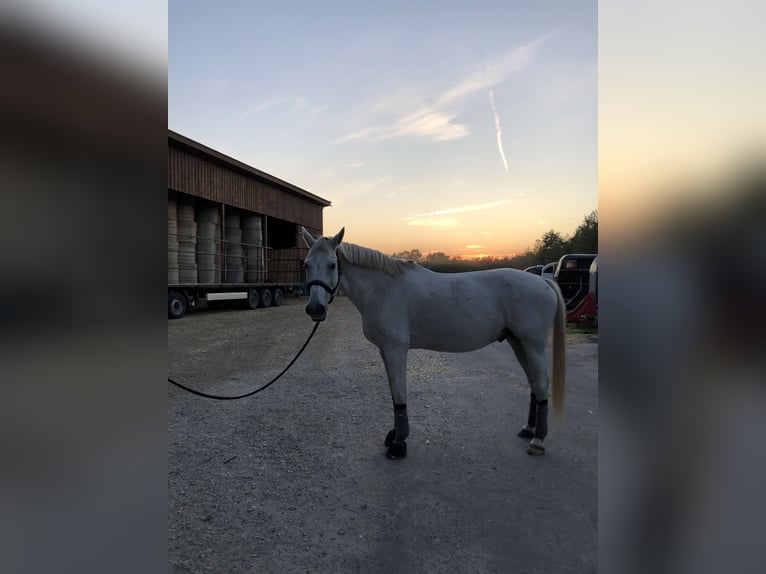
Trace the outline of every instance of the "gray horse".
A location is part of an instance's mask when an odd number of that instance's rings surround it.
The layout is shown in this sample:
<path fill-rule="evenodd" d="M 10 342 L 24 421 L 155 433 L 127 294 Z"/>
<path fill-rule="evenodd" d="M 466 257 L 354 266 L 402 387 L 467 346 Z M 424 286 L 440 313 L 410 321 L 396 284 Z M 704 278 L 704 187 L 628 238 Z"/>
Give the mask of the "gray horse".
<path fill-rule="evenodd" d="M 522 271 L 508 268 L 451 274 L 432 272 L 412 262 L 389 257 L 376 250 L 342 242 L 344 228 L 332 238 L 314 238 L 304 227 L 301 234 L 310 248 L 304 263 L 310 295 L 306 311 L 315 322 L 325 320 L 330 302 L 341 288 L 361 314 L 364 336 L 379 348 L 386 370 L 394 407 L 394 427 L 385 438 L 386 456 L 393 459 L 406 457 L 406 439 L 409 433 L 407 410 L 406 362 L 409 348 L 418 348 L 446 352 L 465 352 L 479 349 L 494 342 L 507 340 L 524 370 L 531 389 L 528 419 L 517 436 L 530 440 L 527 453 L 538 456 L 546 452 L 542 442 L 547 433 L 548 400 L 551 380 L 554 411 L 559 417 L 562 413 L 565 388 L 565 304 L 556 282 Z M 545 358 L 548 338 L 552 328 L 553 373 L 550 379 Z"/>

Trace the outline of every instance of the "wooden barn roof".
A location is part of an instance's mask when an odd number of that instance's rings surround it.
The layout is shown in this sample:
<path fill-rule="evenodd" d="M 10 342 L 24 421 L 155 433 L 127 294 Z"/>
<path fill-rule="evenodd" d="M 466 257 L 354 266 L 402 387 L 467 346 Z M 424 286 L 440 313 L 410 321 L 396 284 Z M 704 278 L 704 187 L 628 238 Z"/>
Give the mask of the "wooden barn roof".
<path fill-rule="evenodd" d="M 286 191 L 294 194 L 323 207 L 331 206 L 331 202 L 283 180 L 257 169 L 169 129 L 168 136 L 169 144 L 190 150 L 210 161 L 221 164 L 230 169 L 236 170 L 260 180 L 270 183 Z"/>

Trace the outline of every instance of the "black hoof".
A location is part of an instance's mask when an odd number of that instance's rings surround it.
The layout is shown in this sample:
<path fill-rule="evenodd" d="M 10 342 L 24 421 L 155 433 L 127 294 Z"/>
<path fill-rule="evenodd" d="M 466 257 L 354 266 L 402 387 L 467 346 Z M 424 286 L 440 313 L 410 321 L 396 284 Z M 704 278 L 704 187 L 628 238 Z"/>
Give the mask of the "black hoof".
<path fill-rule="evenodd" d="M 386 454 L 386 458 L 393 460 L 405 458 L 407 453 L 407 447 L 406 442 L 399 443 L 393 442 L 388 447 Z"/>
<path fill-rule="evenodd" d="M 527 449 L 527 454 L 534 456 L 542 456 L 545 452 L 545 447 L 541 445 L 534 444 L 530 444 Z"/>
<path fill-rule="evenodd" d="M 384 441 L 384 446 L 388 447 L 392 445 L 393 444 L 396 432 L 394 428 L 392 430 L 388 432 Z"/>
<path fill-rule="evenodd" d="M 517 436 L 524 439 L 530 439 L 534 438 L 534 432 L 526 428 L 522 428 L 518 433 Z"/>

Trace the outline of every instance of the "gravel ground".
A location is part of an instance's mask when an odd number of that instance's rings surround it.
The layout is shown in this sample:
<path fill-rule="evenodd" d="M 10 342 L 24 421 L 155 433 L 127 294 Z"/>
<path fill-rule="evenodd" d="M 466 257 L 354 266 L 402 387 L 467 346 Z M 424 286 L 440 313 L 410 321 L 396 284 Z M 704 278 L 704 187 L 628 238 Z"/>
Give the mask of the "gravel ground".
<path fill-rule="evenodd" d="M 283 378 L 261 394 L 237 401 L 213 401 L 194 396 L 169 385 L 168 441 L 169 571 L 176 573 L 448 573 L 589 573 L 597 571 L 597 336 L 569 335 L 567 350 L 567 400 L 563 422 L 551 418 L 545 457 L 527 456 L 525 442 L 514 435 L 525 421 L 529 389 L 520 366 L 505 342 L 470 353 L 446 354 L 417 350 L 410 351 L 408 373 L 410 433 L 406 460 L 387 461 L 382 441 L 394 420 L 383 364 L 376 348 L 363 337 L 360 316 L 349 300 L 339 296 L 303 356 Z M 195 388 L 221 394 L 237 394 L 258 387 L 284 368 L 308 335 L 313 324 L 303 310 L 307 300 L 288 297 L 282 307 L 253 310 L 197 310 L 168 323 L 169 375 Z"/>

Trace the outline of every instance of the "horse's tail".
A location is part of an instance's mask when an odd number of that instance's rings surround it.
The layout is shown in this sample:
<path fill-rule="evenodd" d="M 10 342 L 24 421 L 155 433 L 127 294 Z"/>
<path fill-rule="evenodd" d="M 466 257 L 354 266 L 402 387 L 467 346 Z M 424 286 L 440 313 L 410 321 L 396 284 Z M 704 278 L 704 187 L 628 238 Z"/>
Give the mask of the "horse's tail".
<path fill-rule="evenodd" d="M 553 361 L 552 384 L 552 394 L 554 415 L 560 420 L 563 416 L 563 412 L 565 393 L 565 331 L 566 309 L 562 294 L 558 285 L 555 281 L 545 278 L 548 283 L 553 289 L 557 297 L 557 308 L 554 320 L 552 349 Z"/>

